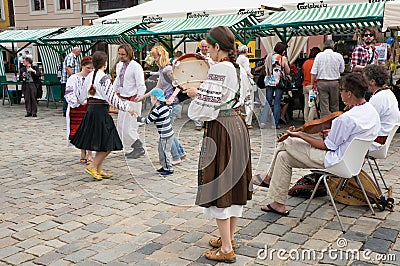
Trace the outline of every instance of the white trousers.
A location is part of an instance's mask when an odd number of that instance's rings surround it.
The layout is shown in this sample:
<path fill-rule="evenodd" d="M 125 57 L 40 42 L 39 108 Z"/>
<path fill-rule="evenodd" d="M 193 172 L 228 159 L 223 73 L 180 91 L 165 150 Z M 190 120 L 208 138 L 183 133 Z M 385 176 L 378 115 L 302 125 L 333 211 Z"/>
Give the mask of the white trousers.
<path fill-rule="evenodd" d="M 129 112 L 125 112 L 120 110 L 118 114 L 117 128 L 119 136 L 122 142 L 125 152 L 129 152 L 132 151 L 131 145 L 139 138 L 138 131 L 138 123 L 135 116 L 132 116 Z M 142 102 L 130 102 L 130 106 L 133 107 L 139 116 L 141 115 Z"/>
<path fill-rule="evenodd" d="M 251 125 L 252 123 L 252 118 L 254 110 L 254 93 L 253 89 L 251 89 L 249 103 L 248 101 L 245 105 L 245 111 L 246 115 L 245 117 L 245 121 L 247 125 Z"/>
<path fill-rule="evenodd" d="M 292 175 L 292 168 L 301 168 L 308 169 L 310 168 L 323 169 L 325 156 L 327 151 L 315 148 L 303 140 L 298 138 L 289 137 L 285 141 L 278 143 L 273 156 L 273 160 L 268 174 L 271 178 L 268 194 L 268 198 L 273 202 L 275 201 L 281 204 L 285 204 L 287 199 L 287 195 L 289 188 Z"/>

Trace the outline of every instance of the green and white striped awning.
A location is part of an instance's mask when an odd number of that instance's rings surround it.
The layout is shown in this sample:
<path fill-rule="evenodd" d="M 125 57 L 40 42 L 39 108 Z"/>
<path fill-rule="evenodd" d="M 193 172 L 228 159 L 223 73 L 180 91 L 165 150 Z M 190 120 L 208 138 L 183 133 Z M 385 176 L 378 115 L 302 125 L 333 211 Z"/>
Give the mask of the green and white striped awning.
<path fill-rule="evenodd" d="M 52 74 L 57 75 L 58 67 L 61 62 L 62 58 L 60 53 L 65 55 L 71 52 L 73 47 L 69 45 L 60 45 L 56 48 L 48 45 L 37 45 L 38 48 L 43 68 L 43 74 Z M 91 54 L 90 45 L 80 45 L 82 51 L 86 51 L 86 54 Z M 79 63 L 85 55 L 82 52 L 77 59 Z"/>
<path fill-rule="evenodd" d="M 111 44 L 118 44 L 127 42 L 126 38 L 128 38 L 138 31 L 136 30 L 146 28 L 139 22 L 134 22 L 132 23 L 104 24 L 95 25 L 89 26 L 79 26 L 71 29 L 63 33 L 53 37 L 44 39 L 44 41 L 49 42 L 65 42 L 77 44 L 78 43 L 90 43 L 96 41 L 100 41 L 105 42 Z"/>
<path fill-rule="evenodd" d="M 252 27 L 253 30 L 268 31 L 274 30 L 277 31 L 283 31 L 287 34 L 301 36 L 319 35 L 337 33 L 353 33 L 356 29 L 361 30 L 369 26 L 376 27 L 382 27 L 384 8 L 385 2 L 380 2 L 376 3 L 366 3 L 349 5 L 335 6 L 323 8 L 317 8 L 276 12 L 260 23 Z"/>
<path fill-rule="evenodd" d="M 215 16 L 211 16 L 195 18 L 168 20 L 156 25 L 147 30 L 137 32 L 137 35 L 159 36 L 172 35 L 178 35 L 192 39 L 196 39 L 203 38 L 205 33 L 212 28 L 218 26 L 225 26 L 231 29 L 239 39 L 244 39 L 246 32 L 241 28 L 249 28 L 258 23 L 257 19 L 251 14 L 234 14 L 236 15 Z M 259 34 L 267 35 L 271 35 L 269 31 L 264 31 Z"/>
<path fill-rule="evenodd" d="M 45 29 L 27 30 L 7 30 L 0 33 L 0 43 L 9 42 L 28 42 L 28 43 L 41 41 L 41 39 L 48 36 L 52 36 L 58 33 L 64 29 L 61 28 L 53 28 L 49 29 Z"/>

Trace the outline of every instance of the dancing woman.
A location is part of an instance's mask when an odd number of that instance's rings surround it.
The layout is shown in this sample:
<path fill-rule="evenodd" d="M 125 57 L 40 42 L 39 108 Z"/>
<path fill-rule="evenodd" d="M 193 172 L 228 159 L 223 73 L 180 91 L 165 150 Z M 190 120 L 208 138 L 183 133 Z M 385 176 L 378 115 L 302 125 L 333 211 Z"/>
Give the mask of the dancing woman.
<path fill-rule="evenodd" d="M 83 84 L 87 76 L 93 69 L 92 57 L 90 56 L 82 59 L 81 62 L 81 71 L 69 77 L 66 84 L 65 96 L 64 96 L 68 104 L 66 115 L 67 131 L 67 146 L 70 142 L 70 141 L 75 134 L 81 123 L 83 119 L 87 109 L 88 104 L 80 104 L 78 99 L 83 89 Z M 92 151 L 88 150 L 81 149 L 80 163 L 92 162 Z"/>
<path fill-rule="evenodd" d="M 204 207 L 204 213 L 216 219 L 220 237 L 210 239 L 209 244 L 218 249 L 207 251 L 205 255 L 208 259 L 230 263 L 235 262 L 236 258 L 233 248 L 235 244 L 234 235 L 238 218 L 242 216 L 243 207 L 252 197 L 250 147 L 248 130 L 238 107 L 244 104 L 250 84 L 244 69 L 240 69 L 235 60 L 235 35 L 226 27 L 219 26 L 210 30 L 206 39 L 211 59 L 217 63 L 210 67 L 206 80 L 199 89 L 191 88 L 186 91 L 188 95 L 195 98 L 189 106 L 188 114 L 191 119 L 205 121 L 205 129 L 199 163 L 198 190 L 196 200 L 197 205 Z"/>
<path fill-rule="evenodd" d="M 102 171 L 103 160 L 109 155 L 111 151 L 122 150 L 122 144 L 112 118 L 108 113 L 109 104 L 121 110 L 126 111 L 133 115 L 134 111 L 127 101 L 122 100 L 116 95 L 110 79 L 104 71 L 107 67 L 107 54 L 101 51 L 96 51 L 93 55 L 92 59 L 95 70 L 87 76 L 83 86 L 84 88 L 78 100 L 82 105 L 88 97 L 88 108 L 84 118 L 76 133 L 70 142 L 78 148 L 86 150 L 96 151 L 96 155 L 93 161 L 84 170 L 97 180 L 101 180 L 104 178 L 109 178 L 113 175 Z"/>

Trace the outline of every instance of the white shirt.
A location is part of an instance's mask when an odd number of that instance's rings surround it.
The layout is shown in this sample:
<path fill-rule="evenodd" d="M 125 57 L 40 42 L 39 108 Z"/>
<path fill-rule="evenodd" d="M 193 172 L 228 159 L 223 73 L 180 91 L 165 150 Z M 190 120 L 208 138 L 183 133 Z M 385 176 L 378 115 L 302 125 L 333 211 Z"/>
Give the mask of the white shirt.
<path fill-rule="evenodd" d="M 144 78 L 144 72 L 142 66 L 132 59 L 127 67 L 125 73 L 122 88 L 120 85 L 120 80 L 119 76 L 124 62 L 119 62 L 116 67 L 116 78 L 113 85 L 116 92 L 120 93 L 121 96 L 125 97 L 129 97 L 135 95 L 141 96 L 145 94 L 146 88 Z"/>
<path fill-rule="evenodd" d="M 198 54 L 202 55 L 206 59 L 210 66 L 215 64 L 215 63 L 211 58 L 208 53 L 205 55 L 201 53 L 203 52 L 199 51 Z"/>
<path fill-rule="evenodd" d="M 80 106 L 79 100 L 78 100 L 81 93 L 82 93 L 84 80 L 85 80 L 85 77 L 77 74 L 72 74 L 68 79 L 66 85 L 65 94 L 65 98 L 68 104 L 71 108 L 76 108 Z"/>
<path fill-rule="evenodd" d="M 224 106 L 217 110 L 214 108 L 234 98 L 238 88 L 237 73 L 235 68 L 232 63 L 224 61 L 224 62 L 217 63 L 211 66 L 208 72 L 207 78 L 205 82 L 201 84 L 195 99 L 192 100 L 188 110 L 189 119 L 206 121 L 215 120 L 218 116 L 220 110 L 232 109 L 232 103 Z M 240 72 L 241 81 L 240 100 L 240 105 L 244 104 L 248 94 L 250 85 L 245 71 L 241 67 Z"/>
<path fill-rule="evenodd" d="M 358 138 L 368 140 L 374 140 L 378 135 L 380 128 L 380 121 L 378 113 L 372 105 L 368 102 L 362 105 L 353 107 L 353 108 L 333 120 L 331 130 L 324 142 L 329 150 L 326 154 L 324 161 L 325 168 L 331 167 L 339 162 L 342 158 L 349 144 L 354 138 Z"/>
<path fill-rule="evenodd" d="M 385 89 L 380 91 L 373 95 L 369 101 L 371 103 L 378 113 L 380 118 L 380 122 L 381 127 L 378 136 L 388 136 L 393 127 L 395 123 L 400 123 L 400 114 L 397 100 L 393 92 L 389 89 Z M 376 150 L 382 145 L 376 142 L 374 142 L 369 150 L 372 151 Z"/>
<path fill-rule="evenodd" d="M 243 68 L 246 72 L 249 77 L 252 77 L 250 65 L 249 58 L 242 54 L 237 57 L 236 62 L 237 63 L 241 66 L 243 67 Z"/>
<path fill-rule="evenodd" d="M 331 49 L 326 49 L 317 55 L 314 61 L 313 66 L 310 73 L 316 75 L 317 80 L 321 79 L 328 80 L 336 80 L 340 79 L 340 73 L 344 73 L 343 72 L 345 68 L 344 60 L 341 54 L 335 52 Z"/>
<path fill-rule="evenodd" d="M 94 87 L 96 90 L 95 95 L 91 96 L 88 92 L 92 84 L 93 75 L 95 71 L 91 72 L 85 79 L 85 80 L 81 94 L 78 97 L 79 103 L 84 104 L 87 98 L 91 97 L 97 99 L 107 101 L 111 105 L 119 109 L 124 111 L 128 111 L 130 106 L 129 102 L 121 99 L 117 96 L 113 87 L 110 79 L 102 70 L 98 70 L 95 77 L 94 83 Z"/>

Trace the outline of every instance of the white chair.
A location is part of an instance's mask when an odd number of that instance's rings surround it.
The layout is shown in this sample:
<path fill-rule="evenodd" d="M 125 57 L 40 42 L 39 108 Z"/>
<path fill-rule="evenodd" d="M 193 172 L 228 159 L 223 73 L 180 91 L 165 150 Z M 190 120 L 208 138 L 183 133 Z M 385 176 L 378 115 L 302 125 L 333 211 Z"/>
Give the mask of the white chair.
<path fill-rule="evenodd" d="M 361 170 L 364 160 L 366 154 L 373 140 L 363 140 L 355 138 L 351 142 L 347 148 L 342 159 L 338 163 L 331 167 L 326 169 L 316 169 L 310 170 L 314 173 L 322 174 L 318 181 L 316 185 L 305 209 L 301 217 L 300 221 L 303 221 L 306 213 L 311 202 L 314 197 L 318 187 L 321 181 L 323 180 L 329 197 L 331 202 L 334 209 L 343 233 L 345 233 L 345 231 L 336 206 L 334 200 L 338 191 L 339 191 L 339 187 L 343 187 L 348 179 L 354 177 L 361 189 L 366 200 L 373 215 L 376 215 L 369 201 L 365 191 L 361 182 L 358 176 Z M 333 198 L 327 183 L 327 178 L 330 176 L 335 177 L 342 178 L 338 188 L 335 194 Z"/>
<path fill-rule="evenodd" d="M 400 124 L 395 124 L 391 131 L 390 132 L 386 140 L 384 145 L 381 146 L 378 150 L 372 151 L 367 153 L 366 158 L 376 183 L 379 189 L 379 184 L 375 173 L 371 163 L 370 159 L 374 161 L 375 165 L 376 168 L 379 173 L 381 179 L 386 189 L 388 189 L 387 185 L 384 179 L 383 178 L 382 174 L 376 161 L 376 159 L 384 159 L 387 157 L 389 148 L 395 134 L 400 125 Z"/>

